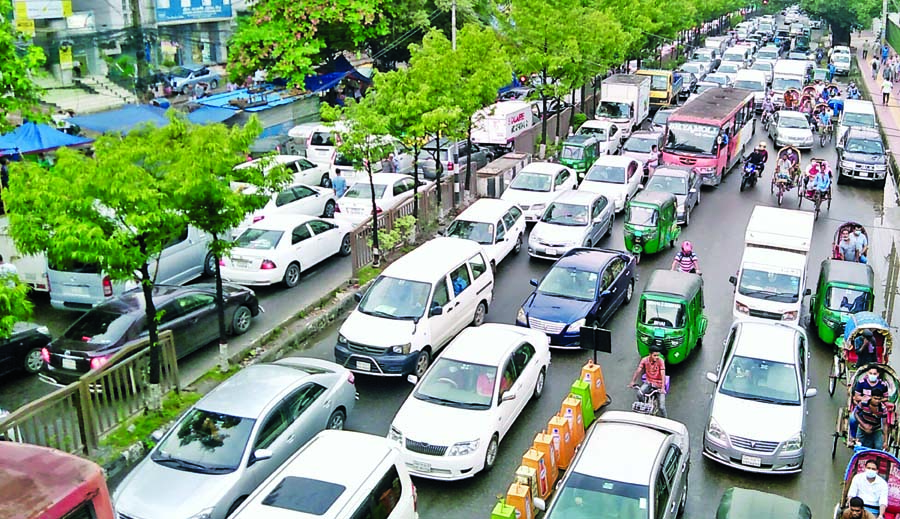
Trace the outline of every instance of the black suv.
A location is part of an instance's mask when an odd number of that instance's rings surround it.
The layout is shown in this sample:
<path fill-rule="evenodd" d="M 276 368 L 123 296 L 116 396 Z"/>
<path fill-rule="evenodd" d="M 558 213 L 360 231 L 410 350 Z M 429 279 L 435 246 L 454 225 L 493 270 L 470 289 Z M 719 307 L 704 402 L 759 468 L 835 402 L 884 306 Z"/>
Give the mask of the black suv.
<path fill-rule="evenodd" d="M 837 145 L 838 159 L 838 173 L 837 182 L 842 183 L 848 179 L 857 179 L 875 183 L 879 187 L 884 187 L 887 173 L 887 152 L 884 147 L 880 134 L 876 129 L 860 127 L 850 127 L 844 134 Z"/>

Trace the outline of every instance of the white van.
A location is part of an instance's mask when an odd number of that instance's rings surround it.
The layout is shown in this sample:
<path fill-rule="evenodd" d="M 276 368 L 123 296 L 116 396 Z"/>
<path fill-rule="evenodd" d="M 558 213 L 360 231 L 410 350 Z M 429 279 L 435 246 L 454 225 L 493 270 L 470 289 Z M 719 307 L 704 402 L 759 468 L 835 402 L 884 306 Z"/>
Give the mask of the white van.
<path fill-rule="evenodd" d="M 500 199 L 483 198 L 476 201 L 468 208 L 451 222 L 444 234 L 449 237 L 471 240 L 483 245 L 492 269 L 511 253 L 517 253 L 521 250 L 526 230 L 526 224 L 523 212 L 515 203 Z"/>
<path fill-rule="evenodd" d="M 24 255 L 19 252 L 9 232 L 9 222 L 7 216 L 1 216 L 0 221 L 0 254 L 5 262 L 13 264 L 16 268 L 18 277 L 21 282 L 27 284 L 33 291 L 48 292 L 49 288 L 48 266 L 46 256 L 42 253 L 34 255 Z"/>
<path fill-rule="evenodd" d="M 748 67 L 752 64 L 753 58 L 752 50 L 750 47 L 739 45 L 740 46 L 735 46 L 728 49 L 722 54 L 722 61 L 739 62 L 744 64 L 744 67 Z"/>
<path fill-rule="evenodd" d="M 843 112 L 842 111 L 838 125 L 838 132 L 836 136 L 836 142 L 840 143 L 844 135 L 849 127 L 858 127 L 878 129 L 874 106 L 871 101 L 861 100 L 845 100 Z"/>
<path fill-rule="evenodd" d="M 463 329 L 471 324 L 477 326 L 483 323 L 492 299 L 494 280 L 485 251 L 481 245 L 473 241 L 441 237 L 430 240 L 404 256 L 385 269 L 360 298 L 358 306 L 341 326 L 334 352 L 336 362 L 353 371 L 382 376 L 423 376 L 435 354 Z"/>
<path fill-rule="evenodd" d="M 347 130 L 346 126 L 340 122 L 336 122 L 332 125 L 320 125 L 309 132 L 307 139 L 306 158 L 318 164 L 328 164 L 332 163 L 337 152 L 337 148 L 341 143 L 340 133 Z"/>
<path fill-rule="evenodd" d="M 265 480 L 229 518 L 234 519 L 359 519 L 363 518 L 418 519 L 416 489 L 397 450 L 390 440 L 372 435 L 348 431 L 324 430 L 307 443 Z"/>
<path fill-rule="evenodd" d="M 761 111 L 763 102 L 767 91 L 767 75 L 764 71 L 758 70 L 745 69 L 737 72 L 733 87 L 754 92 L 754 103 L 756 111 Z"/>

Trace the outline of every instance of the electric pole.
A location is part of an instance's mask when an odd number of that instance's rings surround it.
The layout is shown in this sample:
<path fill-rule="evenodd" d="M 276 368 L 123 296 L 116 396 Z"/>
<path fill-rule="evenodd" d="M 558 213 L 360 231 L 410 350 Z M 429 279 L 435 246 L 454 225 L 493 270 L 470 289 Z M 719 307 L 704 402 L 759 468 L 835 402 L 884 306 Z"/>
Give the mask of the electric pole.
<path fill-rule="evenodd" d="M 133 31 L 133 36 L 137 46 L 136 53 L 137 67 L 135 80 L 136 84 L 138 80 L 147 76 L 146 45 L 143 28 L 141 4 L 140 0 L 129 0 L 129 4 L 131 11 L 131 24 Z"/>
<path fill-rule="evenodd" d="M 881 42 L 883 46 L 886 42 L 886 34 L 887 20 L 888 0 L 882 0 L 882 5 L 881 28 Z"/>
<path fill-rule="evenodd" d="M 452 50 L 456 51 L 456 39 L 457 27 L 456 18 L 457 0 L 452 0 L 451 7 L 451 34 Z"/>

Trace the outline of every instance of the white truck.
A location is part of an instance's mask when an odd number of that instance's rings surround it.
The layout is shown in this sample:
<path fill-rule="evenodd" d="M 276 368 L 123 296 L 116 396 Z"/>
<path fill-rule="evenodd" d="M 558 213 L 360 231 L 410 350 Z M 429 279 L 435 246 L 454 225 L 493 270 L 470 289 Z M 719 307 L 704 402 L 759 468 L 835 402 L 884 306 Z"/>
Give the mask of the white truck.
<path fill-rule="evenodd" d="M 472 117 L 472 141 L 478 144 L 501 146 L 508 146 L 517 137 L 534 126 L 539 119 L 533 108 L 535 102 L 523 101 L 504 101 L 496 103 L 476 112 Z"/>
<path fill-rule="evenodd" d="M 594 119 L 616 123 L 623 131 L 623 139 L 627 139 L 635 128 L 639 127 L 649 115 L 651 76 L 624 74 L 615 74 L 604 80 L 601 84 L 601 97 Z"/>
<path fill-rule="evenodd" d="M 737 275 L 728 279 L 735 287 L 733 314 L 736 319 L 756 319 L 770 321 L 780 321 L 796 325 L 799 320 L 804 297 L 811 293 L 806 287 L 806 276 L 814 223 L 814 216 L 812 212 L 792 210 L 761 206 L 756 206 L 746 227 L 744 251 Z"/>
<path fill-rule="evenodd" d="M 800 60 L 781 59 L 776 62 L 774 67 L 772 87 L 773 99 L 774 104 L 779 108 L 783 105 L 784 99 L 784 93 L 789 89 L 801 90 L 805 84 L 811 69 L 809 62 Z"/>
<path fill-rule="evenodd" d="M 49 292 L 50 288 L 48 270 L 48 265 L 45 255 L 41 254 L 32 256 L 20 254 L 15 245 L 9 231 L 9 222 L 7 217 L 3 215 L 0 219 L 0 254 L 5 262 L 9 262 L 16 267 L 19 279 L 30 286 L 34 291 Z"/>

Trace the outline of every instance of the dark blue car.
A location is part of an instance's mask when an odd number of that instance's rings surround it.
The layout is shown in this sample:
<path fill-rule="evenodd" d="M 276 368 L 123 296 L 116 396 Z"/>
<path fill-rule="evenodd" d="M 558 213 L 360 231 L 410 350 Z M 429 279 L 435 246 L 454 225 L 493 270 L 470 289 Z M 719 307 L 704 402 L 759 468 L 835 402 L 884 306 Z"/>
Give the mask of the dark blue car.
<path fill-rule="evenodd" d="M 527 297 L 517 315 L 516 324 L 545 332 L 549 336 L 551 347 L 579 348 L 580 328 L 586 325 L 599 327 L 605 324 L 614 312 L 623 304 L 627 304 L 632 298 L 636 273 L 636 262 L 634 256 L 626 252 L 607 249 L 577 248 L 571 250 L 554 263 L 541 280 L 531 280 L 531 284 L 538 288 Z"/>

